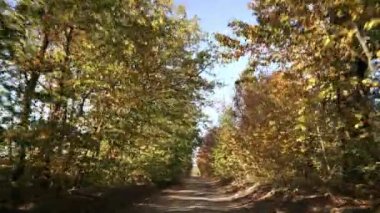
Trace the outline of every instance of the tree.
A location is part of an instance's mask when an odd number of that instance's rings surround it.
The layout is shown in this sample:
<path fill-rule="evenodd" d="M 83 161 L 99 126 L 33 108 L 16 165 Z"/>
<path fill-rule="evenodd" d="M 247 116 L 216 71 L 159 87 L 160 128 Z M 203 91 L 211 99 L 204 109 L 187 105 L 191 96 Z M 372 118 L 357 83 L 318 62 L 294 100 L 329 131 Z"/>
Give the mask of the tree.
<path fill-rule="evenodd" d="M 234 20 L 230 25 L 235 32 L 234 36 L 218 35 L 216 37 L 225 51 L 222 55 L 229 59 L 238 58 L 244 55 L 250 55 L 250 65 L 239 81 L 235 100 L 236 122 L 235 127 L 240 143 L 233 148 L 243 153 L 247 150 L 251 160 L 245 161 L 247 165 L 242 171 L 258 178 L 270 178 L 290 181 L 301 176 L 318 181 L 330 182 L 344 177 L 346 182 L 364 182 L 374 184 L 378 179 L 375 170 L 379 152 L 378 140 L 375 133 L 379 127 L 376 123 L 378 118 L 368 98 L 368 91 L 372 84 L 367 78 L 374 69 L 370 63 L 379 47 L 378 25 L 376 19 L 380 12 L 378 3 L 373 1 L 323 1 L 319 2 L 283 0 L 262 0 L 250 2 L 250 6 L 257 18 L 259 24 L 255 25 Z M 268 73 L 261 72 L 268 68 L 272 70 Z M 234 161 L 244 159 L 243 154 Z M 226 142 L 221 141 L 221 146 Z M 248 144 L 242 148 L 243 144 Z"/>
<path fill-rule="evenodd" d="M 88 0 L 84 1 L 66 0 L 58 2 L 49 0 L 35 1 L 21 0 L 13 8 L 4 3 L 0 3 L 2 30 L 1 49 L 2 57 L 1 88 L 5 95 L 1 100 L 1 125 L 5 128 L 4 133 L 6 139 L 17 146 L 17 151 L 10 155 L 17 157 L 12 174 L 12 181 L 21 187 L 27 181 L 38 182 L 41 186 L 62 188 L 88 183 L 93 184 L 160 183 L 172 181 L 188 170 L 191 160 L 194 139 L 198 134 L 197 124 L 202 116 L 200 109 L 204 92 L 213 86 L 200 75 L 210 65 L 210 52 L 197 48 L 203 37 L 195 19 L 188 19 L 183 9 L 175 8 L 170 1 L 129 0 L 113 1 Z"/>

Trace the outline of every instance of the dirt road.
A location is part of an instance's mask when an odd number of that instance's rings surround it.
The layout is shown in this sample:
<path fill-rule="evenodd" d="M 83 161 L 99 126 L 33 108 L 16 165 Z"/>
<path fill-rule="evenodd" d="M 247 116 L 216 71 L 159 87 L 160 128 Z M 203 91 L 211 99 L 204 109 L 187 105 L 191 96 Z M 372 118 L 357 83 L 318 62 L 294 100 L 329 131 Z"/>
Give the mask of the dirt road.
<path fill-rule="evenodd" d="M 238 201 L 233 199 L 234 193 L 227 193 L 225 187 L 221 187 L 217 182 L 210 181 L 199 178 L 193 177 L 184 180 L 182 184 L 162 191 L 162 192 L 152 197 L 145 200 L 144 202 L 136 204 L 132 209 L 128 210 L 128 212 L 154 213 L 163 212 L 195 212 L 199 213 L 220 212 L 253 212 L 248 210 L 249 206 L 247 206 L 242 199 Z"/>
<path fill-rule="evenodd" d="M 18 209 L 0 209 L 0 212 L 25 213 L 97 213 L 109 212 L 110 213 L 163 213 L 167 212 L 212 213 L 222 212 L 237 213 L 251 212 L 254 213 L 311 213 L 315 212 L 328 213 L 369 213 L 373 212 L 380 213 L 380 208 L 371 208 L 368 202 L 330 194 L 312 193 L 303 192 L 300 190 L 292 193 L 285 191 L 274 189 L 269 185 L 266 186 L 257 184 L 243 190 L 234 191 L 232 185 L 225 185 L 217 181 L 213 181 L 196 177 L 190 177 L 185 179 L 179 184 L 160 191 L 153 187 L 146 186 L 122 187 L 118 187 L 110 189 L 96 190 L 83 189 L 66 197 L 51 199 L 42 198 L 39 202 L 32 200 L 19 207 Z"/>
<path fill-rule="evenodd" d="M 166 189 L 142 202 L 135 204 L 132 208 L 121 212 L 136 213 L 155 213 L 172 212 L 211 213 L 221 212 L 238 213 L 248 212 L 257 213 L 311 213 L 315 212 L 322 213 L 366 213 L 377 212 L 367 207 L 360 207 L 360 205 L 352 203 L 354 206 L 347 205 L 341 208 L 335 208 L 340 206 L 334 200 L 331 196 L 318 195 L 302 196 L 290 198 L 281 193 L 279 194 L 268 188 L 262 188 L 258 186 L 254 186 L 238 193 L 232 192 L 230 188 L 219 183 L 200 178 L 192 177 L 184 180 L 182 184 Z"/>

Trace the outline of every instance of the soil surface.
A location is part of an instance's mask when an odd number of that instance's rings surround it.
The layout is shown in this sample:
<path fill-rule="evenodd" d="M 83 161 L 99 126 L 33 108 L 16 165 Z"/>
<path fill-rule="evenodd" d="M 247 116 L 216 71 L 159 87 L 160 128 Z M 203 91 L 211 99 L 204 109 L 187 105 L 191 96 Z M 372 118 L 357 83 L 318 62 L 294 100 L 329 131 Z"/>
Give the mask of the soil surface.
<path fill-rule="evenodd" d="M 257 185 L 242 191 L 236 192 L 229 185 L 224 185 L 217 181 L 212 181 L 205 179 L 192 177 L 184 180 L 181 184 L 162 191 L 149 198 L 145 199 L 143 202 L 135 203 L 133 207 L 121 212 L 136 213 L 188 212 L 193 213 L 210 213 L 221 212 L 238 213 L 242 212 L 263 213 L 283 213 L 287 212 L 292 213 L 324 212 L 329 213 L 367 213 L 376 212 L 363 203 L 363 205 L 359 202 L 353 202 L 328 195 L 311 195 L 301 194 L 298 196 L 288 196 L 284 193 L 272 190 L 270 187 L 265 187 Z"/>
<path fill-rule="evenodd" d="M 242 190 L 227 184 L 207 179 L 196 177 L 190 177 L 183 180 L 180 184 L 161 190 L 149 187 L 140 186 L 102 190 L 89 190 L 89 189 L 78 191 L 66 197 L 53 199 L 49 198 L 41 198 L 26 203 L 15 210 L 0 208 L 0 212 L 47 213 L 96 213 L 100 212 L 115 213 L 163 213 L 167 212 L 212 213 L 221 212 L 238 213 L 242 212 L 263 213 L 283 213 L 287 212 L 292 213 L 324 212 L 329 213 L 380 213 L 378 209 L 370 207 L 368 202 L 341 196 L 334 196 L 330 194 L 311 193 L 310 191 L 301 192 L 303 191 L 292 192 L 281 190 L 274 190 L 271 186 L 255 185 L 249 188 Z"/>

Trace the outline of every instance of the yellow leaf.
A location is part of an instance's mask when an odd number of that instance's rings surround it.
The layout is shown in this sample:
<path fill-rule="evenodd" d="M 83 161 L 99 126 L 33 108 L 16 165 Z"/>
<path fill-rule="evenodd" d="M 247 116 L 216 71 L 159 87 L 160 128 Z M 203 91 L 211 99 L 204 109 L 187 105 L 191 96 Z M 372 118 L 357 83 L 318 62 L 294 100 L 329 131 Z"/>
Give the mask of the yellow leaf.
<path fill-rule="evenodd" d="M 362 79 L 362 83 L 365 85 L 369 85 L 367 86 L 371 85 L 372 81 L 371 79 L 364 79 L 363 81 Z"/>
<path fill-rule="evenodd" d="M 331 44 L 331 39 L 328 37 L 326 37 L 324 43 L 325 48 L 326 47 L 329 46 L 330 42 Z"/>
<path fill-rule="evenodd" d="M 380 18 L 375 18 L 365 24 L 364 29 L 369 30 L 371 30 L 372 29 L 378 25 L 380 25 Z"/>
<path fill-rule="evenodd" d="M 349 30 L 348 33 L 347 33 L 349 38 L 352 39 L 354 36 L 356 32 L 355 30 Z"/>

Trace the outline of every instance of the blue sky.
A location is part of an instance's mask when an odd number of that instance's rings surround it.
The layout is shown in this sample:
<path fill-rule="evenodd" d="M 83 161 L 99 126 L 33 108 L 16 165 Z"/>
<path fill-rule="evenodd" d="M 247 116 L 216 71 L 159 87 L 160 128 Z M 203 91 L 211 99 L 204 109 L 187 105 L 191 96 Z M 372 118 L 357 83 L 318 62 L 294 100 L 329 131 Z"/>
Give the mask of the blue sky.
<path fill-rule="evenodd" d="M 232 20 L 237 19 L 245 21 L 249 23 L 253 23 L 256 21 L 251 12 L 247 7 L 247 5 L 250 0 L 175 0 L 175 4 L 180 4 L 185 5 L 188 16 L 191 17 L 196 16 L 200 18 L 200 23 L 202 30 L 211 34 L 219 32 L 222 33 L 231 33 L 227 25 Z M 234 91 L 234 81 L 238 78 L 240 73 L 247 65 L 247 58 L 244 58 L 236 62 L 225 65 L 216 65 L 211 72 L 216 75 L 216 79 L 226 85 L 224 87 L 216 89 L 214 94 L 209 99 L 213 101 L 213 105 L 204 109 L 204 111 L 210 118 L 212 125 L 216 125 L 218 122 L 219 115 L 225 106 L 231 104 Z"/>

